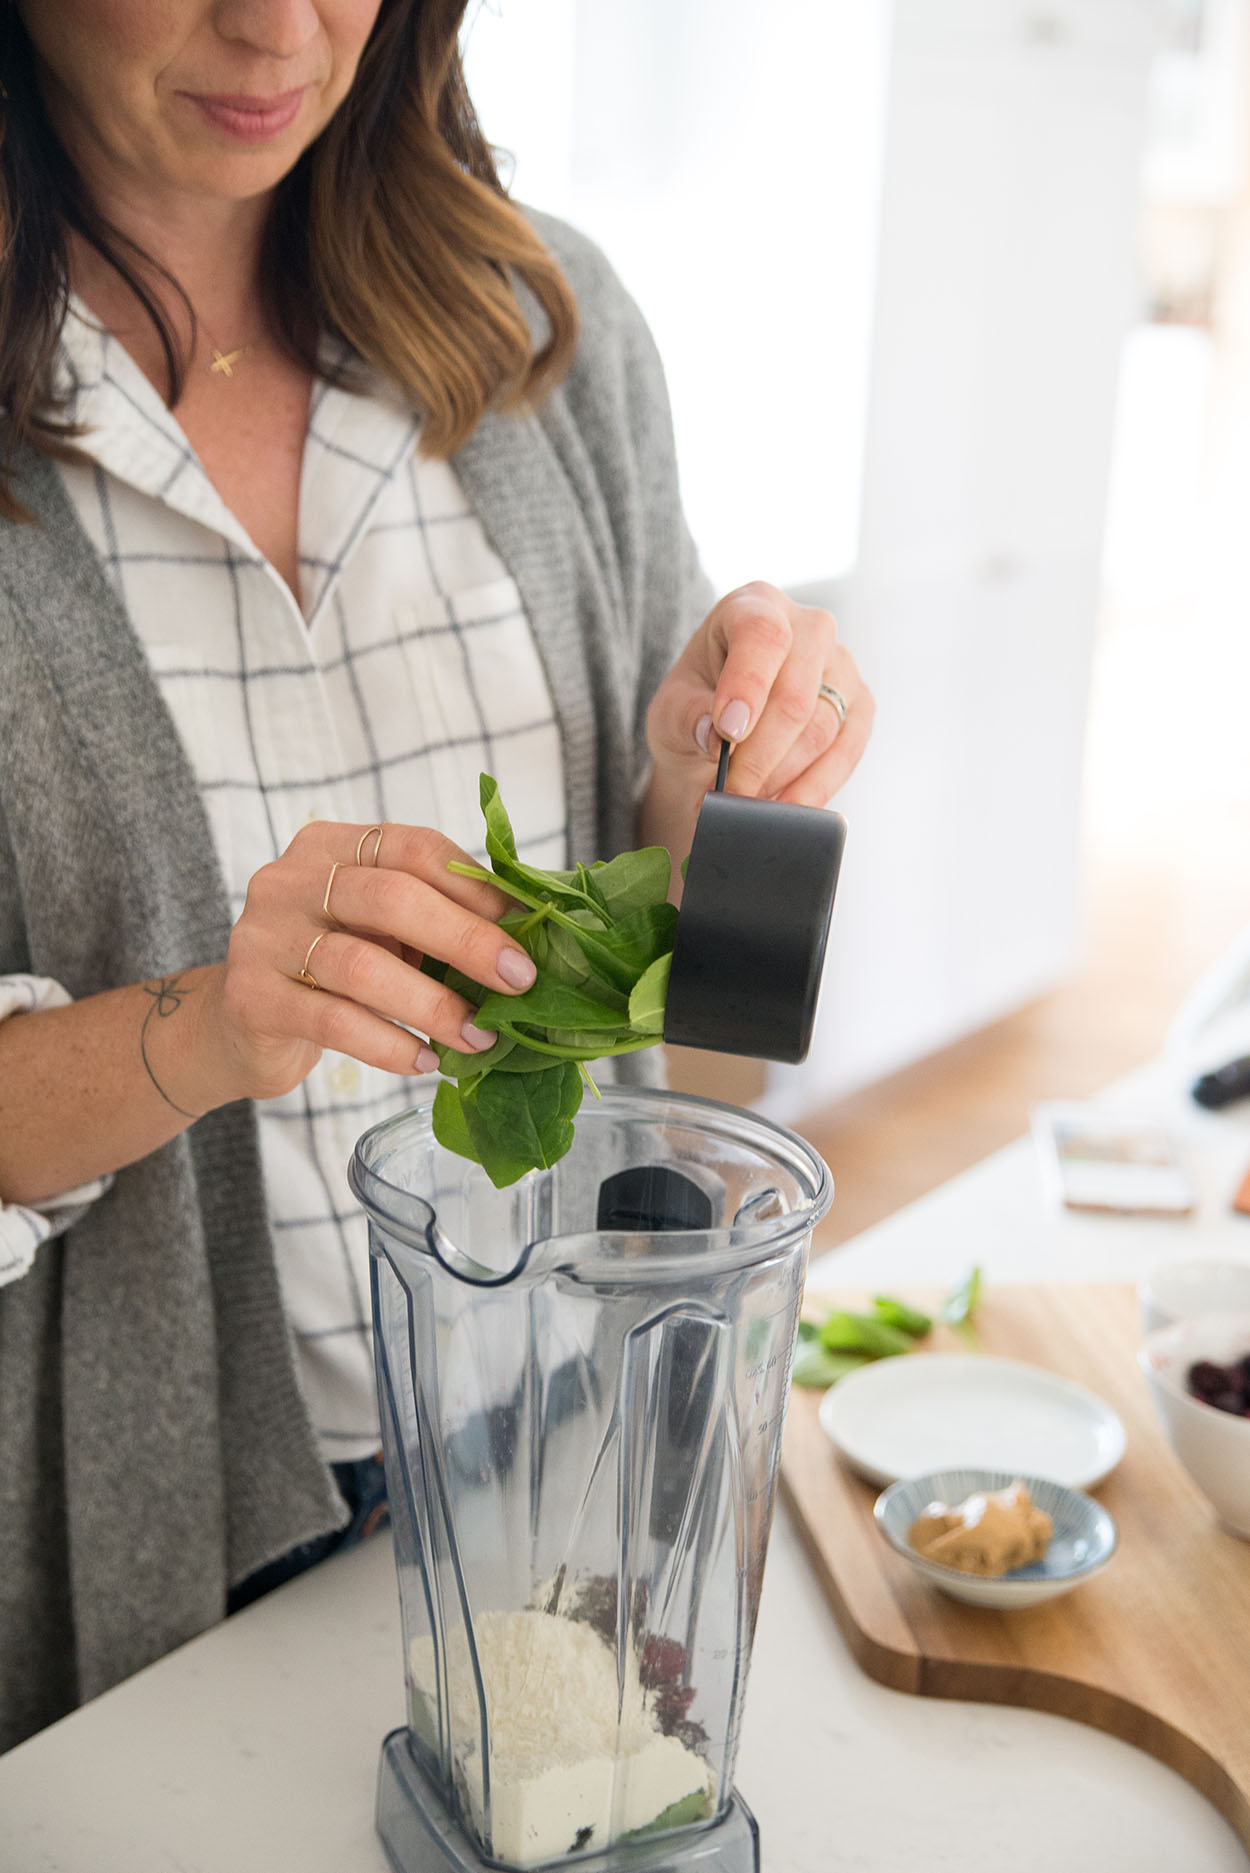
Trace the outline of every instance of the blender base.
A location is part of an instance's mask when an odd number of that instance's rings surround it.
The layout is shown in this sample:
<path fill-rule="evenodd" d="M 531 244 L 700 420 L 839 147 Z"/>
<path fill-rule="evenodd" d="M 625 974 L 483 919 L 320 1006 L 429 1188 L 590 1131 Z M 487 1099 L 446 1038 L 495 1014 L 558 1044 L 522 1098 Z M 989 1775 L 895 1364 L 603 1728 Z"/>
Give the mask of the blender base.
<path fill-rule="evenodd" d="M 376 1819 L 378 1831 L 395 1873 L 478 1873 L 501 1862 L 483 1859 L 448 1812 L 440 1794 L 412 1757 L 406 1729 L 400 1727 L 385 1737 L 380 1758 Z M 655 1841 L 622 1842 L 604 1852 L 581 1855 L 566 1864 L 578 1873 L 760 1873 L 758 1830 L 753 1815 L 736 1792 L 723 1819 L 708 1828 Z"/>

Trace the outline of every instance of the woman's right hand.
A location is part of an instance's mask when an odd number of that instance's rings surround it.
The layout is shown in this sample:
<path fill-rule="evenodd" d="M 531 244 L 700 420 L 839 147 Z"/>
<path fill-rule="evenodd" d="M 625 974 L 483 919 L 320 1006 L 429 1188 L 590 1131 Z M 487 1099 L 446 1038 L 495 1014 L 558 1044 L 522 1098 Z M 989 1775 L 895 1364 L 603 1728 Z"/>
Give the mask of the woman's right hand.
<path fill-rule="evenodd" d="M 439 959 L 490 990 L 518 994 L 534 981 L 535 967 L 523 948 L 499 929 L 497 920 L 516 904 L 497 888 L 447 870 L 450 861 L 473 862 L 469 855 L 434 829 L 387 823 L 381 830 L 318 820 L 301 829 L 281 857 L 254 873 L 227 952 L 199 1001 L 198 1057 L 211 1064 L 214 1104 L 245 1097 L 266 1099 L 288 1092 L 304 1079 L 326 1048 L 399 1075 L 434 1070 L 438 1058 L 420 1036 L 469 1052 L 493 1045 L 495 1035 L 472 1026 L 473 1006 L 419 968 L 425 955 Z M 305 964 L 316 986 L 300 977 Z"/>

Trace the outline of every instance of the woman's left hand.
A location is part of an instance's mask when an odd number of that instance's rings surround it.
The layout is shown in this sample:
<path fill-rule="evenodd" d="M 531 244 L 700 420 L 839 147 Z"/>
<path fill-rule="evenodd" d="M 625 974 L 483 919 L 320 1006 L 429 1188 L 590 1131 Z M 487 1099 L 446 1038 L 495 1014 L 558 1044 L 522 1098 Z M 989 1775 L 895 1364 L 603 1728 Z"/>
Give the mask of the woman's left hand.
<path fill-rule="evenodd" d="M 871 732 L 876 705 L 848 650 L 839 642 L 835 620 L 828 612 L 796 603 L 775 587 L 762 582 L 745 585 L 719 600 L 654 695 L 647 715 L 647 733 L 657 781 L 666 791 L 707 788 L 723 737 L 734 744 L 727 785 L 731 792 L 821 807 L 838 791 L 859 761 Z M 844 715 L 822 687 L 833 690 L 844 705 Z"/>

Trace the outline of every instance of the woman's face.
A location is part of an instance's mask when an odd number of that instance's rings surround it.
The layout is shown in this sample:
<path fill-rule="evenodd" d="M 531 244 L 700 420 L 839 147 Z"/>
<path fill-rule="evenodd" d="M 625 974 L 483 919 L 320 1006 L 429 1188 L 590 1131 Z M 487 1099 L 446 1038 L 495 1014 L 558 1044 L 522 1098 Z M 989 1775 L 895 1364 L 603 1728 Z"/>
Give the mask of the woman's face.
<path fill-rule="evenodd" d="M 324 127 L 347 93 L 382 0 L 16 0 L 39 62 L 47 106 L 59 135 L 106 213 L 110 203 L 155 207 L 175 196 L 242 201 L 270 192 Z"/>

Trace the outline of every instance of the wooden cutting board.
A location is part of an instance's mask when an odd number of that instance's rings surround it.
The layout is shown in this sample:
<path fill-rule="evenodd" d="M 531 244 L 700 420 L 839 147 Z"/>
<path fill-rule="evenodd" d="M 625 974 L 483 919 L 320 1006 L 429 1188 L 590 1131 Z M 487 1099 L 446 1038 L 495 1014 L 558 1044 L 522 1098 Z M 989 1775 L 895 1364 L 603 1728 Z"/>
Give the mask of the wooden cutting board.
<path fill-rule="evenodd" d="M 925 1695 L 1013 1704 L 1057 1713 L 1104 1729 L 1150 1752 L 1184 1776 L 1212 1801 L 1250 1850 L 1250 1543 L 1226 1533 L 1170 1452 L 1135 1362 L 1139 1337 L 1134 1294 L 1127 1287 L 1057 1286 L 991 1288 L 976 1322 L 984 1351 L 1027 1361 L 1085 1384 L 1118 1411 L 1127 1432 L 1127 1455 L 1095 1493 L 1117 1521 L 1119 1551 L 1103 1574 L 1060 1598 L 1033 1608 L 1005 1612 L 962 1605 L 928 1586 L 883 1540 L 871 1516 L 877 1489 L 854 1476 L 838 1457 L 818 1422 L 819 1391 L 793 1390 L 783 1450 L 782 1488 L 849 1646 L 868 1674 L 891 1688 Z M 810 1295 L 806 1311 L 818 1317 L 826 1303 L 863 1307 L 863 1295 Z M 945 1328 L 924 1343 L 934 1351 L 966 1351 Z M 908 1291 L 902 1297 L 924 1308 L 938 1298 Z"/>

